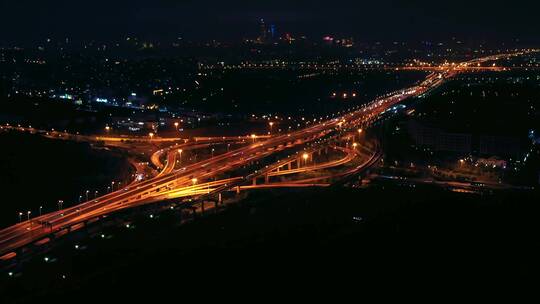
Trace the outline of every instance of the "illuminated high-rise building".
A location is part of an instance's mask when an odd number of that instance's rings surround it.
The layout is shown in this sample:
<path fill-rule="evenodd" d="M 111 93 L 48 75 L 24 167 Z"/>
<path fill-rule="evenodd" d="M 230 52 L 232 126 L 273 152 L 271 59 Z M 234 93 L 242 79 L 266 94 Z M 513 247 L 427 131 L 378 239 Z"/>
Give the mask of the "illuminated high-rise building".
<path fill-rule="evenodd" d="M 276 32 L 276 27 L 273 23 L 272 25 L 270 25 L 269 31 L 268 31 L 270 35 L 270 37 L 272 40 L 275 39 L 277 33 Z"/>

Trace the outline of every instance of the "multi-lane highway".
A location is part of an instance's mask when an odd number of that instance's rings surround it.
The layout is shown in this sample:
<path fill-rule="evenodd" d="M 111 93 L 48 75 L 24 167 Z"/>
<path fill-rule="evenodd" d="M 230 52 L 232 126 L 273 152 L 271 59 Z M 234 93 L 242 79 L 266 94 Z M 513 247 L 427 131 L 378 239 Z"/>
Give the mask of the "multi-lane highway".
<path fill-rule="evenodd" d="M 168 174 L 144 181 L 129 188 L 124 188 L 91 201 L 69 208 L 40 216 L 28 221 L 12 226 L 0 231 L 0 253 L 2 254 L 44 237 L 52 233 L 110 212 L 130 207 L 158 192 L 178 187 L 185 187 L 212 177 L 218 174 L 241 166 L 264 157 L 287 145 L 291 146 L 302 143 L 306 140 L 311 140 L 323 136 L 329 129 L 319 125 L 315 125 L 290 134 L 278 136 L 259 143 L 255 143 L 245 147 L 187 166 Z"/>
<path fill-rule="evenodd" d="M 174 189 L 177 193 L 184 191 L 192 194 L 202 194 L 193 189 L 201 189 L 195 186 L 216 177 L 220 174 L 232 171 L 273 154 L 287 149 L 323 138 L 338 130 L 351 129 L 375 119 L 383 113 L 402 101 L 411 97 L 419 96 L 439 86 L 460 71 L 455 68 L 451 67 L 441 72 L 430 74 L 424 81 L 412 87 L 387 94 L 367 104 L 341 116 L 325 121 L 315 122 L 300 130 L 268 138 L 220 155 L 177 169 L 173 165 L 166 168 L 167 172 L 145 181 L 138 183 L 76 206 L 42 215 L 31 220 L 7 228 L 0 231 L 0 255 L 7 254 L 21 247 L 44 238 L 50 235 L 109 213 L 139 205 L 143 202 L 148 202 L 150 198 L 154 197 L 166 192 L 171 193 Z M 246 180 L 249 176 L 235 178 L 234 182 Z M 168 161 L 174 165 L 176 156 L 171 156 Z M 512 56 L 516 54 L 498 55 L 498 58 Z M 215 186 L 223 185 L 223 181 L 217 181 Z M 482 63 L 482 59 L 473 61 Z"/>

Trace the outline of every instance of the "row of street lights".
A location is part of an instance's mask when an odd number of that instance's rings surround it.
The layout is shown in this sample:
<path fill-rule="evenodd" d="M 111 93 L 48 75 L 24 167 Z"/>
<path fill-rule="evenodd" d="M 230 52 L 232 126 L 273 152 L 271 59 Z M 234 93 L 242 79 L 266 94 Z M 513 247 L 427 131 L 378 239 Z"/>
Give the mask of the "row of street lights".
<path fill-rule="evenodd" d="M 19 218 L 19 223 L 22 222 L 22 217 L 24 213 L 23 212 L 19 212 L 18 214 Z M 31 211 L 27 211 L 26 213 L 27 217 L 27 221 L 29 221 L 30 217 Z"/>
<path fill-rule="evenodd" d="M 20 212 L 18 212 L 19 222 L 19 223 L 22 222 L 23 216 L 25 213 L 27 217 L 26 220 L 29 221 L 30 219 L 31 211 L 27 211 L 26 213 Z M 107 189 L 110 191 L 111 194 L 114 190 L 114 185 L 117 184 L 119 188 L 122 182 L 118 182 L 112 181 L 110 187 L 109 185 Z M 57 203 L 58 210 L 62 210 L 63 208 L 64 201 L 62 200 L 58 200 Z M 86 190 L 85 194 L 86 196 L 86 201 L 89 201 L 89 196 L 90 190 Z M 39 216 L 43 215 L 42 214 L 43 206 L 39 206 Z M 96 190 L 94 192 L 94 199 L 96 198 L 100 191 Z M 81 194 L 79 197 L 79 203 L 82 203 L 82 199 L 83 197 Z"/>

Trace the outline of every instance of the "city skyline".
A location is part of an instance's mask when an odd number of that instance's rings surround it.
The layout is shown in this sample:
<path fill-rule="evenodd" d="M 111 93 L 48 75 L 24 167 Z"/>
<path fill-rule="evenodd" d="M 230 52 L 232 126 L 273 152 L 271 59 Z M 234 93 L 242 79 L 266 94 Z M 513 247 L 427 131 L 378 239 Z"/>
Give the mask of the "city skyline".
<path fill-rule="evenodd" d="M 281 31 L 316 37 L 331 34 L 350 36 L 366 41 L 419 40 L 449 39 L 455 37 L 465 40 L 481 39 L 502 41 L 515 39 L 536 41 L 539 25 L 534 21 L 534 11 L 538 9 L 538 4 L 522 0 L 514 1 L 510 7 L 503 1 L 454 1 L 450 3 L 436 3 L 422 0 L 412 1 L 383 1 L 375 3 L 360 3 L 348 0 L 334 1 L 330 4 L 325 1 L 277 1 L 256 4 L 244 1 L 168 1 L 119 1 L 109 2 L 100 0 L 89 3 L 55 0 L 46 2 L 27 0 L 18 2 L 2 1 L 0 7 L 2 13 L 0 41 L 15 43 L 44 39 L 45 37 L 108 40 L 129 35 L 139 35 L 147 39 L 161 39 L 179 37 L 196 40 L 209 40 L 213 39 L 236 40 L 257 35 L 257 23 L 262 18 L 278 26 Z"/>

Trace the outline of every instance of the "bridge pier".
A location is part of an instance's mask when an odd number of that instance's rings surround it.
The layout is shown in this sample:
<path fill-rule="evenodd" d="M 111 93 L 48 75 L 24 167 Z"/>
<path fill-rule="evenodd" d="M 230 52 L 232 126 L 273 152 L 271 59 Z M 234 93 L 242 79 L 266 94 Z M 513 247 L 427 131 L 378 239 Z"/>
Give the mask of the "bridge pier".
<path fill-rule="evenodd" d="M 214 208 L 213 213 L 217 214 L 221 204 L 222 203 L 218 200 L 213 201 L 214 203 Z"/>
<path fill-rule="evenodd" d="M 21 247 L 16 249 L 12 252 L 15 252 L 15 256 L 14 258 L 15 262 L 19 262 L 24 260 L 24 254 L 26 250 L 24 247 Z"/>

